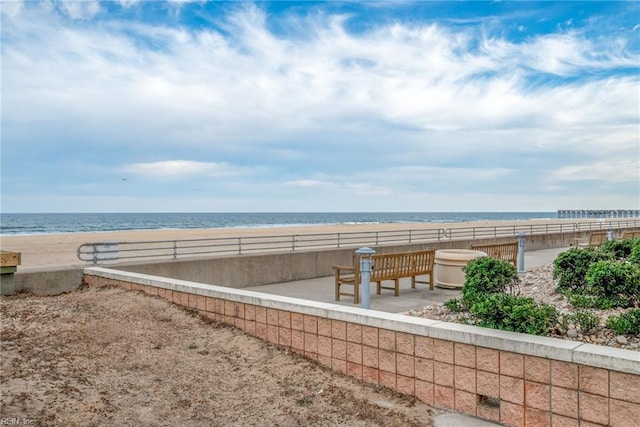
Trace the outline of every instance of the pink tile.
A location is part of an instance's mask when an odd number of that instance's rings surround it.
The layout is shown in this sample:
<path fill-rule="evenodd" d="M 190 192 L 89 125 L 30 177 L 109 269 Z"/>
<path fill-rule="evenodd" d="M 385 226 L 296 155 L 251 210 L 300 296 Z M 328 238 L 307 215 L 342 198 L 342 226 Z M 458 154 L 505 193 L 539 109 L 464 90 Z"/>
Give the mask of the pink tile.
<path fill-rule="evenodd" d="M 454 357 L 453 342 L 434 339 L 434 360 L 441 362 L 447 363 L 453 365 L 454 363 Z"/>
<path fill-rule="evenodd" d="M 379 370 L 378 374 L 379 380 L 379 384 L 384 387 L 386 387 L 392 390 L 396 390 L 396 374 L 394 373 Z"/>
<path fill-rule="evenodd" d="M 332 319 L 331 324 L 332 328 L 331 335 L 332 338 L 344 341 L 346 341 L 346 322 L 343 321 L 333 320 Z"/>
<path fill-rule="evenodd" d="M 553 360 L 551 362 L 551 384 L 555 386 L 572 389 L 578 389 L 578 365 L 572 363 Z"/>
<path fill-rule="evenodd" d="M 292 330 L 291 333 L 291 347 L 295 350 L 302 350 L 304 353 L 304 332 L 300 331 Z"/>
<path fill-rule="evenodd" d="M 534 381 L 538 383 L 550 384 L 550 360 L 548 359 L 532 356 L 525 356 L 524 361 L 525 379 L 530 381 Z"/>
<path fill-rule="evenodd" d="M 400 353 L 410 355 L 414 355 L 414 335 L 400 332 L 396 332 L 396 350 Z"/>
<path fill-rule="evenodd" d="M 446 408 L 455 409 L 455 397 L 454 390 L 455 389 L 435 384 L 434 385 L 434 405 L 440 406 Z"/>
<path fill-rule="evenodd" d="M 414 362 L 415 364 L 415 375 L 416 379 L 419 379 L 426 382 L 433 383 L 433 363 L 434 363 L 432 359 L 425 359 L 420 357 L 416 357 Z"/>
<path fill-rule="evenodd" d="M 415 360 L 414 356 L 400 353 L 397 353 L 396 358 L 397 373 L 403 376 L 413 378 L 415 375 Z"/>
<path fill-rule="evenodd" d="M 640 404 L 611 399 L 610 402 L 610 423 L 611 427 L 623 427 L 636 425 L 640 419 Z"/>
<path fill-rule="evenodd" d="M 267 322 L 267 312 L 265 307 L 256 306 L 255 310 L 256 312 L 256 322 L 258 323 L 262 323 L 266 324 Z"/>
<path fill-rule="evenodd" d="M 434 389 L 433 383 L 419 380 L 415 380 L 415 397 L 425 404 L 429 405 L 433 405 L 434 401 Z"/>
<path fill-rule="evenodd" d="M 380 371 L 383 371 L 395 374 L 396 372 L 396 353 L 392 351 L 380 349 L 379 352 L 379 367 Z"/>
<path fill-rule="evenodd" d="M 433 359 L 433 338 L 426 337 L 420 336 L 415 336 L 414 340 L 415 350 L 415 355 L 422 358 L 427 359 Z"/>
<path fill-rule="evenodd" d="M 524 405 L 524 379 L 516 378 L 508 376 L 500 375 L 500 400 L 505 401 L 519 405 Z"/>
<path fill-rule="evenodd" d="M 476 365 L 479 370 L 496 373 L 499 373 L 500 364 L 499 361 L 499 351 L 482 347 L 476 347 Z"/>
<path fill-rule="evenodd" d="M 245 320 L 252 321 L 256 321 L 256 306 L 250 304 L 246 304 L 245 307 Z M 209 305 L 207 305 L 207 310 L 210 311 L 209 309 Z"/>
<path fill-rule="evenodd" d="M 351 363 L 352 362 L 347 362 L 346 372 L 348 376 L 361 380 L 363 377 L 363 368 L 361 364 Z"/>
<path fill-rule="evenodd" d="M 477 395 L 474 393 L 466 392 L 461 390 L 455 389 L 455 409 L 458 411 L 469 415 L 476 416 L 477 399 Z"/>
<path fill-rule="evenodd" d="M 475 394 L 476 392 L 476 370 L 472 368 L 468 368 L 463 366 L 454 366 L 454 381 L 455 389 L 464 391 Z"/>
<path fill-rule="evenodd" d="M 363 365 L 369 367 L 377 369 L 379 368 L 379 359 L 378 355 L 379 351 L 377 348 L 366 346 L 362 346 L 363 356 Z"/>
<path fill-rule="evenodd" d="M 327 357 L 332 357 L 332 342 L 331 338 L 323 336 L 318 336 L 317 338 L 318 352 L 319 355 Z M 305 338 L 309 335 L 311 334 L 308 334 Z"/>
<path fill-rule="evenodd" d="M 317 318 L 318 335 L 324 336 L 331 337 L 332 328 L 331 323 L 331 319 L 319 318 Z"/>
<path fill-rule="evenodd" d="M 455 365 L 466 366 L 464 367 L 475 368 L 476 366 L 476 346 L 458 343 L 454 343 L 454 351 Z"/>
<path fill-rule="evenodd" d="M 278 328 L 279 332 L 279 337 L 278 344 L 285 347 L 291 347 L 291 329 L 280 327 Z"/>
<path fill-rule="evenodd" d="M 609 399 L 605 397 L 581 392 L 579 394 L 579 416 L 580 420 L 588 421 L 605 425 L 609 424 Z"/>
<path fill-rule="evenodd" d="M 550 385 L 538 383 L 531 381 L 525 381 L 525 406 L 528 407 L 546 411 L 551 411 L 551 404 L 550 400 L 551 390 Z"/>
<path fill-rule="evenodd" d="M 499 397 L 499 375 L 495 373 L 488 372 L 482 371 L 476 371 L 476 392 L 480 395 L 488 397 L 497 398 Z"/>
<path fill-rule="evenodd" d="M 575 418 L 568 417 L 552 413 L 551 416 L 551 427 L 579 427 L 579 421 Z"/>
<path fill-rule="evenodd" d="M 317 334 L 318 332 L 318 324 L 317 317 L 304 314 L 304 330 L 306 333 L 310 333 Z"/>
<path fill-rule="evenodd" d="M 609 371 L 605 369 L 585 366 L 579 366 L 579 390 L 585 392 L 592 394 L 608 397 L 609 393 Z"/>
<path fill-rule="evenodd" d="M 291 313 L 290 315 L 291 325 L 291 329 L 299 331 L 303 331 L 304 329 L 304 315 L 300 313 Z"/>
<path fill-rule="evenodd" d="M 526 407 L 525 408 L 525 425 L 535 427 L 551 427 L 551 413 L 547 411 Z"/>
<path fill-rule="evenodd" d="M 434 372 L 434 382 L 435 384 L 453 388 L 454 384 L 454 365 L 449 364 L 435 361 L 434 362 L 433 368 Z"/>
<path fill-rule="evenodd" d="M 390 330 L 380 329 L 378 334 L 379 344 L 379 348 L 386 350 L 395 351 L 396 347 L 395 346 L 395 332 Z"/>
<path fill-rule="evenodd" d="M 378 369 L 365 366 L 362 367 L 363 376 L 362 380 L 370 384 L 378 384 Z"/>
<path fill-rule="evenodd" d="M 318 339 L 317 335 L 310 333 L 305 333 L 304 336 L 304 348 L 305 352 L 314 353 L 318 353 Z M 330 354 L 330 349 L 328 353 Z"/>
<path fill-rule="evenodd" d="M 378 328 L 363 326 L 362 329 L 362 343 L 367 346 L 378 348 Z"/>
<path fill-rule="evenodd" d="M 362 343 L 362 335 L 363 337 L 362 329 L 363 329 L 362 325 L 355 324 L 351 323 L 347 323 L 347 341 L 350 342 L 360 344 Z"/>
<path fill-rule="evenodd" d="M 500 405 L 500 422 L 508 425 L 514 427 L 520 427 L 524 426 L 524 407 L 513 403 L 502 401 Z"/>
<path fill-rule="evenodd" d="M 347 351 L 347 361 L 353 363 L 357 364 L 362 365 L 363 359 L 363 352 L 361 344 L 350 342 L 346 342 Z"/>
<path fill-rule="evenodd" d="M 270 325 L 278 325 L 278 310 L 270 308 L 267 308 L 267 324 Z"/>
<path fill-rule="evenodd" d="M 551 407 L 553 413 L 576 419 L 578 418 L 578 392 L 575 390 L 552 386 L 551 389 Z M 552 416 L 552 425 L 554 421 Z"/>
<path fill-rule="evenodd" d="M 332 358 L 335 359 L 342 360 L 346 361 L 346 341 L 345 341 L 338 339 L 333 339 L 331 340 L 332 346 Z"/>
<path fill-rule="evenodd" d="M 520 354 L 505 352 L 500 351 L 500 374 L 520 378 L 524 378 L 524 356 Z"/>
<path fill-rule="evenodd" d="M 640 403 L 640 375 L 629 374 L 615 371 L 610 371 L 610 397 L 616 399 L 636 403 Z"/>
<path fill-rule="evenodd" d="M 410 377 L 406 377 L 399 374 L 396 378 L 397 385 L 396 383 L 397 391 L 400 393 L 411 396 L 414 396 L 415 392 L 415 382 L 414 378 Z"/>

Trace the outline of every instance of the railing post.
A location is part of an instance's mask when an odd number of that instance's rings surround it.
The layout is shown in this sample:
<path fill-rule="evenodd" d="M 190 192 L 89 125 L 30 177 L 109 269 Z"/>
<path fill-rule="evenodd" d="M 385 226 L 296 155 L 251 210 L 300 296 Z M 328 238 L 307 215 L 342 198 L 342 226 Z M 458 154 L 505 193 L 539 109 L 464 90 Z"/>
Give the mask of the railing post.
<path fill-rule="evenodd" d="M 238 237 L 238 254 L 241 255 L 242 253 L 241 241 L 241 237 Z"/>
<path fill-rule="evenodd" d="M 525 233 L 523 232 L 519 232 L 518 235 L 518 272 L 520 273 L 524 273 L 525 271 L 524 261 L 525 239 Z"/>
<path fill-rule="evenodd" d="M 173 242 L 173 259 L 176 260 L 177 258 L 177 242 L 175 239 Z"/>
<path fill-rule="evenodd" d="M 340 233 L 337 233 L 337 248 L 340 248 L 341 246 L 341 237 Z"/>
<path fill-rule="evenodd" d="M 291 248 L 292 252 L 295 251 L 295 235 L 292 235 L 291 238 Z"/>
<path fill-rule="evenodd" d="M 357 249 L 355 253 L 360 256 L 360 267 L 362 289 L 360 293 L 361 303 L 361 308 L 370 309 L 370 289 L 371 267 L 371 255 L 375 254 L 375 250 L 367 247 Z M 356 282 L 355 286 L 358 286 Z"/>
<path fill-rule="evenodd" d="M 93 264 L 96 265 L 97 265 L 97 246 L 96 244 L 92 244 L 93 258 Z"/>

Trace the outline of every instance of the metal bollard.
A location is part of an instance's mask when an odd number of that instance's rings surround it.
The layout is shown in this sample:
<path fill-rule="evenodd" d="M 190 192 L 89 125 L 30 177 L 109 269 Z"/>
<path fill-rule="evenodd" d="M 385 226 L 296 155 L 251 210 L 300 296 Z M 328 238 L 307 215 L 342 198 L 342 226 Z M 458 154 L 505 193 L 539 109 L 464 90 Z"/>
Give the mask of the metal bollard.
<path fill-rule="evenodd" d="M 362 289 L 360 293 L 361 301 L 361 307 L 366 309 L 370 309 L 370 289 L 371 267 L 371 255 L 375 254 L 375 250 L 367 247 L 357 249 L 355 253 L 360 256 L 360 266 Z"/>
<path fill-rule="evenodd" d="M 518 272 L 520 273 L 525 273 L 524 259 L 525 237 L 525 233 L 523 232 L 519 232 L 517 233 L 518 239 Z"/>

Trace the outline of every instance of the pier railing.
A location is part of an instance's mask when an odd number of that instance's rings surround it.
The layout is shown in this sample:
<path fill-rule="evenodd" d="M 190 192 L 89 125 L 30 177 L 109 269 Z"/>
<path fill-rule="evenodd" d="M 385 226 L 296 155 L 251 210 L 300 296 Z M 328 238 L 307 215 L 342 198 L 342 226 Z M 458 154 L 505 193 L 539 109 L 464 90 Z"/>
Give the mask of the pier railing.
<path fill-rule="evenodd" d="M 77 257 L 82 261 L 98 264 L 114 263 L 125 260 L 164 259 L 174 260 L 197 257 L 224 255 L 240 255 L 259 252 L 296 251 L 316 249 L 343 248 L 400 244 L 423 243 L 475 239 L 526 236 L 565 233 L 575 233 L 635 228 L 640 228 L 640 219 L 633 220 L 569 222 L 495 226 L 454 227 L 448 228 L 325 233 L 265 236 L 226 237 L 216 238 L 144 241 L 115 241 L 84 243 L 77 250 Z"/>

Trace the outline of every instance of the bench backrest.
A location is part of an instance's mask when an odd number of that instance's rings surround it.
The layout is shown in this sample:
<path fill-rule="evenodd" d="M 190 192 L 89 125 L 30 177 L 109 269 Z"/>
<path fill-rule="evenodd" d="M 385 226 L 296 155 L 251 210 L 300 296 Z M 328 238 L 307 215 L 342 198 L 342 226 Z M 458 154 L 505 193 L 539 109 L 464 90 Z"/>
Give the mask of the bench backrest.
<path fill-rule="evenodd" d="M 398 253 L 376 254 L 372 255 L 372 266 L 371 281 L 380 281 L 406 277 L 417 276 L 432 273 L 435 259 L 435 249 L 429 250 Z M 356 268 L 359 268 L 359 260 Z"/>
<path fill-rule="evenodd" d="M 634 231 L 626 231 L 622 233 L 622 239 L 631 239 L 640 237 L 640 230 L 636 230 Z"/>
<path fill-rule="evenodd" d="M 514 242 L 507 243 L 487 244 L 472 244 L 470 248 L 473 250 L 478 250 L 486 253 L 490 257 L 503 260 L 512 264 L 515 266 L 517 265 L 518 249 L 518 241 Z"/>
<path fill-rule="evenodd" d="M 589 246 L 596 247 L 602 246 L 601 245 L 605 242 L 606 242 L 608 238 L 607 236 L 607 232 L 595 232 L 590 234 L 589 241 Z"/>

